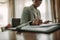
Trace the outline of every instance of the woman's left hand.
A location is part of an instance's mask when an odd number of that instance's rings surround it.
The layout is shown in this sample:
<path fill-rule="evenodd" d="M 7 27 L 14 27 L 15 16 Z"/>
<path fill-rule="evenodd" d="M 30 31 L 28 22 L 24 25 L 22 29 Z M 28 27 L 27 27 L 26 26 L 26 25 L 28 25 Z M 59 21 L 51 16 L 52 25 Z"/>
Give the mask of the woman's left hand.
<path fill-rule="evenodd" d="M 52 21 L 47 20 L 49 21 L 46 21 L 42 24 L 46 24 Z"/>

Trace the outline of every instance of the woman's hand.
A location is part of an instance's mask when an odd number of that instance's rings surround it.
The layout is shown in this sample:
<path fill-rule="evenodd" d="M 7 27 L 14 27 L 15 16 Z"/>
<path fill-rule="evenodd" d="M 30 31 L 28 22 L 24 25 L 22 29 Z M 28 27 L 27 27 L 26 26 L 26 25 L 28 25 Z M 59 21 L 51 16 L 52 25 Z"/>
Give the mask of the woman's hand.
<path fill-rule="evenodd" d="M 42 19 L 41 21 L 38 17 L 36 20 L 35 18 L 32 22 L 32 25 L 38 25 L 42 24 Z"/>
<path fill-rule="evenodd" d="M 46 24 L 53 21 L 48 21 L 50 20 L 46 21 L 42 24 Z"/>

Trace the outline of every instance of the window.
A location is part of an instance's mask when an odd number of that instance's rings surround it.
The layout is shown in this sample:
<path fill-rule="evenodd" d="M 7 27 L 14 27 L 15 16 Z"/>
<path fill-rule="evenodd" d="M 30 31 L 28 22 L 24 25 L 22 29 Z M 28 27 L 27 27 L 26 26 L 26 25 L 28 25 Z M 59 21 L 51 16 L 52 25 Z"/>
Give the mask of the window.
<path fill-rule="evenodd" d="M 8 23 L 8 2 L 6 0 L 4 1 L 0 1 L 0 27 L 3 27 L 7 25 Z"/>

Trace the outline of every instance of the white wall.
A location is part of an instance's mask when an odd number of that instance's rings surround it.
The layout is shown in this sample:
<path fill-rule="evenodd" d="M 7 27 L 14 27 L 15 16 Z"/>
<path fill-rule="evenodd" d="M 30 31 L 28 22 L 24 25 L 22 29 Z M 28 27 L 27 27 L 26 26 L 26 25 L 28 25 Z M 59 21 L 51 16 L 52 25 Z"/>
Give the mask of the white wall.
<path fill-rule="evenodd" d="M 24 6 L 24 0 L 15 0 L 15 18 L 20 18 L 21 16 L 22 11 Z"/>

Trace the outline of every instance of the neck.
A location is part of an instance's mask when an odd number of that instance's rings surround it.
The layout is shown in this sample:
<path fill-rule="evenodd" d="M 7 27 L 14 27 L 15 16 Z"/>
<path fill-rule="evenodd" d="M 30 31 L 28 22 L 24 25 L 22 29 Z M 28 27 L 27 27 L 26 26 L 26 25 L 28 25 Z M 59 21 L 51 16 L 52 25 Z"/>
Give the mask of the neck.
<path fill-rule="evenodd" d="M 34 5 L 33 5 L 36 10 L 38 8 Z"/>

